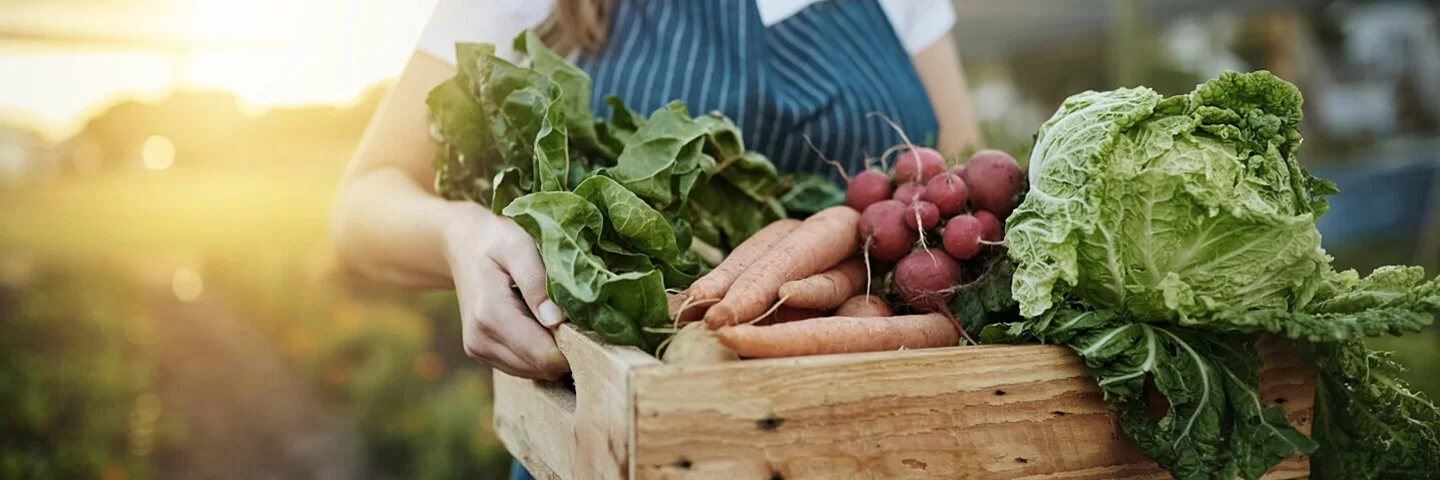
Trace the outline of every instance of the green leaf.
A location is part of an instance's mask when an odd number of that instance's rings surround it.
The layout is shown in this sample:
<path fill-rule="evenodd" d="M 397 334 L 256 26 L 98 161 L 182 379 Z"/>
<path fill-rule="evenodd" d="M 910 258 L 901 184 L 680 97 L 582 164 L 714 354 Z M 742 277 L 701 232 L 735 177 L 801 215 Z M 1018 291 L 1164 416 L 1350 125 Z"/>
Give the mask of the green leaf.
<path fill-rule="evenodd" d="M 813 174 L 803 174 L 795 177 L 793 183 L 779 198 L 787 213 L 794 217 L 800 218 L 807 217 L 826 208 L 843 204 L 845 200 L 845 191 L 823 175 Z"/>
<path fill-rule="evenodd" d="M 1316 344 L 1311 355 L 1319 368 L 1313 434 L 1322 447 L 1311 459 L 1312 478 L 1323 480 L 1373 480 L 1395 478 L 1435 478 L 1440 467 L 1440 415 L 1432 401 L 1423 394 L 1410 388 L 1400 376 L 1403 369 L 1385 354 L 1368 351 L 1362 341 L 1352 341 Z"/>
<path fill-rule="evenodd" d="M 480 201 L 490 197 L 489 181 L 491 168 L 499 159 L 499 152 L 494 149 L 486 118 L 473 87 L 475 83 L 475 71 L 480 57 L 493 53 L 493 45 L 461 43 L 456 45 L 458 71 L 456 76 L 433 88 L 427 95 L 428 118 L 437 149 L 433 164 L 437 173 L 435 181 L 436 190 L 446 199 Z"/>
<path fill-rule="evenodd" d="M 662 327 L 669 321 L 662 273 L 658 271 L 618 273 L 611 271 L 595 251 L 605 224 L 601 210 L 581 196 L 568 192 L 537 192 L 518 198 L 505 208 L 503 213 L 512 218 L 536 240 L 545 267 L 551 297 L 579 327 L 595 331 L 605 341 L 620 345 L 630 345 L 649 350 L 656 346 L 661 336 L 644 332 L 644 327 Z"/>
<path fill-rule="evenodd" d="M 713 171 L 714 160 L 703 153 L 705 128 L 691 119 L 682 104 L 674 103 L 653 113 L 646 123 L 629 138 L 614 167 L 604 169 L 602 174 L 612 177 L 645 200 L 663 208 L 678 199 L 671 180 L 679 174 L 680 178 L 675 181 L 682 184 L 683 177 L 690 177 L 683 186 L 687 189 L 694 185 L 697 176 L 707 171 Z"/>
<path fill-rule="evenodd" d="M 550 78 L 561 90 L 564 124 L 579 149 L 614 160 L 618 152 L 610 145 L 602 143 L 596 130 L 596 125 L 591 106 L 592 81 L 585 72 L 545 46 L 537 34 L 527 29 L 515 38 L 513 46 L 516 51 L 527 56 L 529 60 L 529 67 L 537 72 Z"/>
<path fill-rule="evenodd" d="M 526 193 L 520 185 L 521 171 L 514 167 L 508 167 L 496 174 L 494 182 L 494 186 L 490 203 L 491 211 L 496 214 L 500 214 L 509 204 Z"/>
<path fill-rule="evenodd" d="M 560 99 L 554 99 L 548 106 L 535 140 L 534 150 L 534 173 L 536 181 L 535 191 L 560 191 L 565 190 L 569 176 L 568 170 L 571 163 L 568 148 L 568 137 L 566 127 L 563 121 L 563 105 Z"/>
<path fill-rule="evenodd" d="M 697 259 L 681 248 L 676 232 L 662 214 L 611 178 L 596 176 L 588 179 L 575 189 L 574 193 L 595 205 L 606 219 L 605 226 L 607 233 L 613 231 L 617 242 L 630 246 L 637 252 L 648 257 L 654 262 L 660 264 L 661 271 L 665 273 L 667 286 L 687 286 L 701 271 L 702 265 Z"/>
<path fill-rule="evenodd" d="M 1017 305 L 1011 294 L 1011 288 L 1014 266 L 1002 253 L 990 253 L 988 257 L 971 263 L 980 267 L 978 276 L 966 268 L 967 280 L 957 288 L 949 306 L 951 312 L 967 332 L 981 332 L 990 324 L 1019 320 L 1016 310 Z"/>
<path fill-rule="evenodd" d="M 694 218 L 703 219 L 716 228 L 724 236 L 725 241 L 716 240 L 712 245 L 733 249 L 760 229 L 772 222 L 785 217 L 784 208 L 774 199 L 763 204 L 747 201 L 743 193 L 729 182 L 714 181 L 696 187 L 691 193 L 691 205 L 694 210 Z"/>

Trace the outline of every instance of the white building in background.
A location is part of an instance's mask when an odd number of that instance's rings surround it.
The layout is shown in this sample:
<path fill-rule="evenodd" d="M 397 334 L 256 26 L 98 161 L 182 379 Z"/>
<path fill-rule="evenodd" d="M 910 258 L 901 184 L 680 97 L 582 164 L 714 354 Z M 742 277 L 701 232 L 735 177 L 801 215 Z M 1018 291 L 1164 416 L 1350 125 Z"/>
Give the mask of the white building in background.
<path fill-rule="evenodd" d="M 19 184 L 42 175 L 52 175 L 59 172 L 54 149 L 39 134 L 30 130 L 3 125 L 0 125 L 0 185 L 10 186 Z"/>

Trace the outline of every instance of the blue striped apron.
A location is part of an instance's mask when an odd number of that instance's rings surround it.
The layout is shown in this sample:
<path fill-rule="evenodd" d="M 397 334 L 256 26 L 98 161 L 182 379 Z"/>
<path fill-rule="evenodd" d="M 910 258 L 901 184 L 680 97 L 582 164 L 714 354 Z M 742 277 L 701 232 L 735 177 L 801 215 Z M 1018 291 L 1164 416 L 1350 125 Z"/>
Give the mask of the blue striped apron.
<path fill-rule="evenodd" d="M 613 11 L 610 39 L 601 51 L 575 62 L 592 77 L 594 114 L 605 117 L 612 115 L 603 98 L 616 95 L 643 116 L 676 99 L 683 101 L 692 114 L 720 110 L 742 130 L 746 147 L 766 155 L 782 173 L 820 172 L 833 178 L 839 175 L 812 150 L 806 138 L 829 159 L 841 162 L 851 174 L 862 169 L 866 158 L 877 158 L 889 147 L 904 143 L 902 137 L 880 114 L 897 123 L 912 143 L 934 147 L 938 139 L 938 124 L 928 96 L 904 48 L 880 4 L 875 0 L 826 0 L 814 3 L 776 24 L 764 26 L 755 0 L 619 0 Z M 512 470 L 512 479 L 533 479 L 517 462 Z"/>
<path fill-rule="evenodd" d="M 835 172 L 810 149 L 806 135 L 827 158 L 844 163 L 851 172 L 860 169 L 866 156 L 876 158 L 889 147 L 903 143 L 900 135 L 876 112 L 898 123 L 912 143 L 933 147 L 938 138 L 938 124 L 928 96 L 907 53 L 877 0 L 827 0 L 814 3 L 776 24 L 764 26 L 755 0 L 620 0 L 613 11 L 611 37 L 601 52 L 575 62 L 593 78 L 593 106 L 597 116 L 611 116 L 603 98 L 613 95 L 624 99 L 628 106 L 645 116 L 675 99 L 685 102 L 692 115 L 717 110 L 727 115 L 743 131 L 746 147 L 766 155 L 781 172 Z"/>

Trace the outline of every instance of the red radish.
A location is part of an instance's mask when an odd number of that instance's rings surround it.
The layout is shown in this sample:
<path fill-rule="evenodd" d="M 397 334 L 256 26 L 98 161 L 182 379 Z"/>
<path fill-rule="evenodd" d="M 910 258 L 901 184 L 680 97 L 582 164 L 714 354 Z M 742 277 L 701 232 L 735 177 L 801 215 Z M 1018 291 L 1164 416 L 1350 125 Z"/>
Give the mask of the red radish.
<path fill-rule="evenodd" d="M 893 174 L 894 180 L 898 182 L 913 182 L 922 184 L 947 170 L 942 155 L 934 149 L 925 147 L 916 147 L 900 154 L 897 159 Z"/>
<path fill-rule="evenodd" d="M 954 288 L 962 281 L 962 269 L 960 263 L 945 253 L 935 250 L 915 250 L 902 259 L 895 268 L 895 283 L 903 301 L 908 305 L 918 310 L 928 312 L 940 312 L 947 311 L 946 305 L 954 293 Z"/>
<path fill-rule="evenodd" d="M 971 215 L 959 215 L 948 220 L 942 233 L 942 239 L 945 250 L 958 259 L 967 260 L 973 257 L 980 251 L 982 246 L 981 241 L 984 229 L 982 221 Z"/>
<path fill-rule="evenodd" d="M 922 200 L 917 200 L 907 207 L 904 220 L 908 228 L 919 230 L 928 230 L 932 228 L 937 224 L 941 214 L 940 210 L 933 203 Z"/>
<path fill-rule="evenodd" d="M 981 210 L 975 212 L 973 215 L 979 222 L 981 226 L 981 239 L 990 242 L 998 242 L 1003 240 L 1004 230 L 1002 224 L 996 216 L 988 211 Z"/>
<path fill-rule="evenodd" d="M 1026 176 L 1015 159 L 1003 151 L 989 149 L 979 151 L 970 159 L 961 175 L 964 182 L 969 189 L 970 201 L 977 209 L 989 211 L 1001 219 L 1006 218 L 1014 208 L 1017 198 L 1025 188 Z"/>
<path fill-rule="evenodd" d="M 951 173 L 946 173 L 932 178 L 926 185 L 921 198 L 935 205 L 939 210 L 940 215 L 947 218 L 962 213 L 965 209 L 968 198 L 968 190 L 966 185 L 960 177 Z"/>
<path fill-rule="evenodd" d="M 892 192 L 890 179 L 881 170 L 867 169 L 848 180 L 845 204 L 858 211 L 863 211 L 872 204 L 890 198 Z"/>
<path fill-rule="evenodd" d="M 893 199 L 900 201 L 905 204 L 909 204 L 924 195 L 925 187 L 917 183 L 905 183 L 898 187 L 894 192 Z"/>
<path fill-rule="evenodd" d="M 904 257 L 918 239 L 918 231 L 907 228 L 904 221 L 906 205 L 896 200 L 885 200 L 871 205 L 862 213 L 858 229 L 858 237 L 862 245 L 866 245 L 870 256 L 881 261 L 895 261 Z"/>

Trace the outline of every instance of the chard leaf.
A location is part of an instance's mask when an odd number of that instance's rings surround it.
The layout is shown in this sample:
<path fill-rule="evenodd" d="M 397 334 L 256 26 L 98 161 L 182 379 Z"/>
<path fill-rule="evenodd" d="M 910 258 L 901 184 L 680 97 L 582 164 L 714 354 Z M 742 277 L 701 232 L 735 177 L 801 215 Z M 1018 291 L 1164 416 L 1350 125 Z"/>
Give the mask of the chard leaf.
<path fill-rule="evenodd" d="M 493 53 L 493 45 L 462 43 L 456 45 L 458 74 L 429 91 L 426 101 L 431 132 L 438 149 L 432 164 L 436 170 L 435 187 L 442 197 L 451 200 L 485 201 L 490 197 L 489 181 L 491 168 L 499 158 L 499 152 L 494 149 L 485 115 L 479 104 L 474 88 L 479 58 Z"/>
<path fill-rule="evenodd" d="M 623 149 L 634 133 L 646 124 L 645 118 L 627 107 L 619 97 L 609 96 L 605 100 L 612 110 L 612 119 L 608 122 L 597 124 L 597 133 L 604 144 L 610 149 L 617 152 Z"/>
<path fill-rule="evenodd" d="M 679 199 L 672 187 L 672 178 L 681 177 L 675 180 L 686 188 L 693 187 L 696 177 L 705 172 L 713 171 L 714 159 L 703 153 L 705 129 L 689 117 L 684 105 L 673 103 L 665 108 L 657 110 L 642 127 L 629 138 L 614 167 L 604 169 L 603 174 L 613 178 L 645 200 L 662 208 Z"/>
<path fill-rule="evenodd" d="M 550 103 L 541 122 L 534 146 L 534 173 L 536 181 L 535 191 L 562 191 L 566 189 L 571 161 L 568 148 L 568 137 L 564 117 L 562 101 L 557 98 Z"/>
<path fill-rule="evenodd" d="M 795 177 L 792 185 L 780 196 L 779 200 L 789 214 L 794 217 L 803 218 L 830 207 L 843 204 L 845 200 L 845 191 L 823 175 L 813 174 L 803 174 Z"/>
<path fill-rule="evenodd" d="M 507 205 L 526 193 L 519 183 L 521 173 L 519 169 L 514 167 L 507 167 L 496 174 L 490 204 L 492 212 L 499 215 Z"/>
<path fill-rule="evenodd" d="M 630 246 L 632 250 L 658 264 L 666 279 L 666 286 L 679 288 L 686 286 L 702 272 L 702 265 L 697 258 L 680 248 L 681 241 L 677 237 L 677 232 L 660 212 L 655 210 L 633 193 L 609 177 L 597 176 L 585 180 L 573 192 L 596 206 L 605 218 L 606 238 L 614 238 L 617 243 Z"/>
<path fill-rule="evenodd" d="M 760 229 L 772 222 L 785 217 L 784 209 L 777 200 L 772 199 L 762 204 L 744 200 L 744 194 L 731 183 L 723 181 L 714 181 L 697 186 L 691 193 L 691 206 L 694 211 L 694 218 L 701 219 L 714 226 L 724 238 L 725 241 L 705 239 L 710 245 L 723 246 L 733 249 Z"/>
<path fill-rule="evenodd" d="M 515 38 L 513 46 L 516 51 L 527 56 L 531 69 L 550 78 L 561 90 L 560 106 L 562 106 L 564 123 L 574 143 L 581 149 L 611 160 L 615 159 L 618 149 L 601 141 L 596 129 L 596 125 L 591 106 L 592 81 L 585 72 L 545 46 L 534 32 L 526 30 Z"/>
<path fill-rule="evenodd" d="M 662 327 L 668 324 L 668 310 L 662 273 L 658 270 L 618 273 L 609 269 L 602 256 L 596 253 L 605 222 L 601 210 L 581 196 L 570 192 L 537 192 L 515 199 L 502 213 L 512 218 L 536 240 L 546 271 L 550 296 L 577 326 L 594 331 L 607 342 L 652 350 L 664 336 L 643 331 L 645 327 Z"/>

